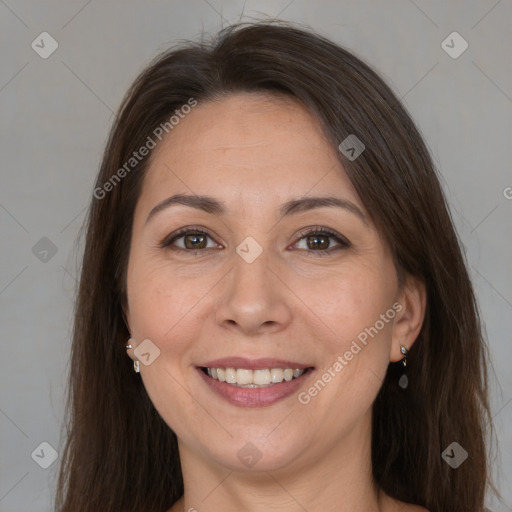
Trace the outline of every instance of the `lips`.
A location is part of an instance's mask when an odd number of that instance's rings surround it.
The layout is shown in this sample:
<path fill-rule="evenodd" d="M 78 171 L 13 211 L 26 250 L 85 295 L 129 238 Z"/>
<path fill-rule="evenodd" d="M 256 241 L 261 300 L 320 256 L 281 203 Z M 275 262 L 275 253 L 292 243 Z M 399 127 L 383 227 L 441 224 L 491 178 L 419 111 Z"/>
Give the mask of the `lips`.
<path fill-rule="evenodd" d="M 250 359 L 239 357 L 231 357 L 207 361 L 196 367 L 199 375 L 211 391 L 233 405 L 240 407 L 258 407 L 269 406 L 295 393 L 304 385 L 314 372 L 314 366 L 298 362 L 272 358 Z M 212 378 L 211 373 L 206 370 L 218 368 L 241 369 L 257 371 L 262 371 L 275 368 L 294 368 L 299 376 L 290 380 L 284 380 L 264 386 L 241 386 Z"/>

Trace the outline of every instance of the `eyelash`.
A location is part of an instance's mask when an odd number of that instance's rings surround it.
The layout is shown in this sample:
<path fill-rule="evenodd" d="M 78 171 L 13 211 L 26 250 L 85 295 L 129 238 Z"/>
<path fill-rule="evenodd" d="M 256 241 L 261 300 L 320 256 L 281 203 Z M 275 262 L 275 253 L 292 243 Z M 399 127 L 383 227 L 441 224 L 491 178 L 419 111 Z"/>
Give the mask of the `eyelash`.
<path fill-rule="evenodd" d="M 297 245 L 304 237 L 315 235 L 326 235 L 335 240 L 339 245 L 332 248 L 319 250 L 303 249 L 308 255 L 315 256 L 327 256 L 337 250 L 349 248 L 351 245 L 349 241 L 334 231 L 324 227 L 318 226 L 305 229 L 298 234 L 299 238 L 293 245 Z M 159 244 L 159 248 L 183 251 L 194 256 L 213 248 L 195 249 L 184 249 L 180 247 L 172 248 L 172 244 L 179 239 L 187 235 L 205 235 L 213 240 L 212 236 L 202 228 L 196 228 L 191 226 L 181 229 L 163 239 Z"/>
<path fill-rule="evenodd" d="M 336 241 L 339 244 L 333 248 L 316 250 L 307 249 L 305 250 L 308 255 L 321 257 L 330 255 L 332 253 L 338 250 L 349 248 L 351 245 L 349 241 L 336 232 L 327 228 L 319 226 L 314 226 L 303 230 L 298 234 L 299 238 L 294 244 L 295 245 L 305 237 L 315 235 L 326 235 Z"/>

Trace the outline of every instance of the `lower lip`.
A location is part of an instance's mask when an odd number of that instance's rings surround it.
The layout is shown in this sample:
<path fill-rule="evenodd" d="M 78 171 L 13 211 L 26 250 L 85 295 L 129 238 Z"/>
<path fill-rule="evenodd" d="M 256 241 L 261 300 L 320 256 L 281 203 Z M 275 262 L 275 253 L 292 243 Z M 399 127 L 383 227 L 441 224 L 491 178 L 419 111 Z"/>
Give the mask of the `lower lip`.
<path fill-rule="evenodd" d="M 313 373 L 314 369 L 309 369 L 305 374 L 298 378 L 261 388 L 245 388 L 239 387 L 219 381 L 210 377 L 204 373 L 202 369 L 198 368 L 199 373 L 210 389 L 233 405 L 241 407 L 262 407 L 271 405 L 279 401 L 298 391 L 308 377 Z"/>

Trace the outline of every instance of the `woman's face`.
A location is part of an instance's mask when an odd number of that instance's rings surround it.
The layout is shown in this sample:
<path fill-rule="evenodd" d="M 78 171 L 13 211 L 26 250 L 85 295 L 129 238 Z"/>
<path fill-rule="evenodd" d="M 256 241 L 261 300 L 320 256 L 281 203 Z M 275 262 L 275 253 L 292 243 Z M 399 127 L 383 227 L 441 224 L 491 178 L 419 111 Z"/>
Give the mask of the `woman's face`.
<path fill-rule="evenodd" d="M 309 464 L 341 447 L 357 447 L 370 436 L 371 407 L 391 360 L 400 360 L 398 330 L 405 311 L 392 258 L 345 173 L 334 148 L 327 142 L 316 119 L 294 100 L 240 92 L 215 102 L 198 103 L 154 150 L 135 213 L 127 277 L 128 305 L 126 312 L 135 346 L 147 339 L 139 354 L 141 377 L 155 408 L 179 438 L 180 449 L 213 465 L 237 469 L 269 470 Z M 241 387 L 236 384 L 257 382 L 266 387 Z M 292 380 L 289 370 L 308 370 Z M 206 367 L 214 367 L 213 376 L 207 375 Z"/>

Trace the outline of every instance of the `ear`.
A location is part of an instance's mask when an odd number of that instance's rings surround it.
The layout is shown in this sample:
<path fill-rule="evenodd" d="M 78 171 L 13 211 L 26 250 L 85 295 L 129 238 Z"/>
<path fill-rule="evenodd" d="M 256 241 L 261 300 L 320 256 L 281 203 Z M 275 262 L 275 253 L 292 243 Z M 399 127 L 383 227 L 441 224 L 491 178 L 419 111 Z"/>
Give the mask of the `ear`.
<path fill-rule="evenodd" d="M 407 275 L 401 288 L 397 302 L 399 307 L 396 308 L 397 314 L 395 318 L 393 326 L 392 343 L 390 355 L 390 361 L 395 362 L 404 358 L 399 349 L 401 345 L 408 349 L 410 349 L 417 338 L 421 329 L 425 315 L 426 303 L 426 288 L 424 282 L 418 278 Z"/>

